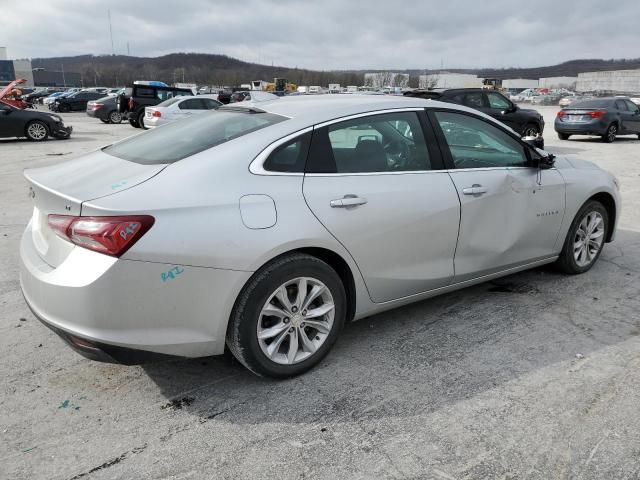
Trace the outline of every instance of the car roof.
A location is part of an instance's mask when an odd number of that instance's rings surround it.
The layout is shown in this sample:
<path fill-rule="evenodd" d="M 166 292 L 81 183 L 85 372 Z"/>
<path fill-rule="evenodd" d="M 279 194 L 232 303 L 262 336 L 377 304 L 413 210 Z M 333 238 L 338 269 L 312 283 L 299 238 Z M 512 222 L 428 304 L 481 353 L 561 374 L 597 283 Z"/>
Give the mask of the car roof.
<path fill-rule="evenodd" d="M 349 95 L 328 94 L 324 95 L 281 97 L 276 100 L 255 103 L 249 102 L 240 102 L 222 106 L 219 111 L 243 109 L 266 112 L 284 116 L 291 120 L 277 125 L 282 128 L 286 128 L 292 132 L 304 128 L 344 117 L 372 112 L 409 108 L 434 108 L 472 113 L 511 131 L 514 131 L 487 115 L 475 109 L 461 105 L 442 102 L 436 100 L 413 97 L 385 95 L 377 96 L 355 94 Z"/>

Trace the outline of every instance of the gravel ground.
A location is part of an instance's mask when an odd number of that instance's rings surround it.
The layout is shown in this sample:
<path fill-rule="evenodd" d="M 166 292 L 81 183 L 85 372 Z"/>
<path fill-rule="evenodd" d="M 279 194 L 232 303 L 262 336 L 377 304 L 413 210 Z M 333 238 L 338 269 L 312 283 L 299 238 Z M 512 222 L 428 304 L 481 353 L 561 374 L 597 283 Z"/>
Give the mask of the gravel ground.
<path fill-rule="evenodd" d="M 36 143 L 0 139 L 0 479 L 103 479 L 154 478 L 177 479 L 327 479 L 639 479 L 640 471 L 640 141 L 634 137 L 621 138 L 610 146 L 585 137 L 562 142 L 555 137 L 552 123 L 557 108 L 540 107 L 547 120 L 546 139 L 548 151 L 593 161 L 615 174 L 622 183 L 623 209 L 616 242 L 607 245 L 598 264 L 586 275 L 568 277 L 546 268 L 525 272 L 372 317 L 347 326 L 335 349 L 317 368 L 302 377 L 280 382 L 254 377 L 227 356 L 130 367 L 95 363 L 78 356 L 31 315 L 20 294 L 18 275 L 18 243 L 31 211 L 22 169 L 58 163 L 139 131 L 127 125 L 106 125 L 79 112 L 62 115 L 75 128 L 71 140 Z"/>

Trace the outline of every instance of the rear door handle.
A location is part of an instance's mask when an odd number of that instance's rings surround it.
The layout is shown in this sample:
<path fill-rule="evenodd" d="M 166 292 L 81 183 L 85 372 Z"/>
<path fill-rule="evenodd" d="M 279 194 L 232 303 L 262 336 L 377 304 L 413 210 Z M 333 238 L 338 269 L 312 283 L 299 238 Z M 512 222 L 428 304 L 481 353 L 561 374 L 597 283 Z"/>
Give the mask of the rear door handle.
<path fill-rule="evenodd" d="M 487 192 L 486 188 L 479 184 L 475 184 L 471 187 L 463 188 L 462 191 L 464 195 L 481 195 Z"/>
<path fill-rule="evenodd" d="M 340 199 L 335 199 L 330 201 L 330 206 L 333 208 L 342 208 L 353 207 L 366 204 L 367 200 L 363 198 L 352 195 L 346 195 Z"/>

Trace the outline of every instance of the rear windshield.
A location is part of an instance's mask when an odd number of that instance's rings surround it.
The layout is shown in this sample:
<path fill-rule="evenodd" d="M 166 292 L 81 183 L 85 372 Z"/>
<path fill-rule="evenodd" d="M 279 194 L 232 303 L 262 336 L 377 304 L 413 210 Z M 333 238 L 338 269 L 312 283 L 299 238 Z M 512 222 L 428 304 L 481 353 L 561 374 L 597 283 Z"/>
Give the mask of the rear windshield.
<path fill-rule="evenodd" d="M 608 99 L 593 99 L 589 100 L 576 101 L 570 105 L 570 109 L 583 108 L 606 108 L 611 104 L 612 100 Z"/>
<path fill-rule="evenodd" d="M 149 131 L 134 137 L 104 148 L 104 152 L 113 156 L 140 164 L 169 164 L 252 132 L 286 120 L 286 117 L 268 113 L 257 113 L 246 111 L 210 111 L 169 125 Z"/>
<path fill-rule="evenodd" d="M 167 107 L 181 100 L 183 100 L 184 99 L 180 97 L 176 97 L 164 101 L 158 104 L 157 106 L 160 107 Z"/>

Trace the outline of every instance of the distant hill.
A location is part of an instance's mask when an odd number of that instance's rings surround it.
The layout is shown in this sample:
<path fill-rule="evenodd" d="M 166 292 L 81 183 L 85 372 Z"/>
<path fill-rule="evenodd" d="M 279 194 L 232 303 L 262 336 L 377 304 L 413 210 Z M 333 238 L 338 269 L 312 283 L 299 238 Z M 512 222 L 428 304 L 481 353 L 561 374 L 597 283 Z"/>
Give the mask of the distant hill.
<path fill-rule="evenodd" d="M 325 86 L 330 83 L 339 83 L 343 85 L 363 85 L 364 71 L 318 71 L 278 66 L 271 66 L 245 62 L 225 55 L 186 53 L 177 53 L 156 57 L 138 57 L 118 55 L 60 57 L 52 58 L 32 58 L 32 68 L 44 68 L 48 70 L 59 70 L 64 66 L 65 71 L 73 71 L 81 73 L 85 85 L 105 86 L 130 84 L 133 80 L 159 80 L 169 83 L 182 82 L 195 83 L 201 85 L 224 85 L 233 86 L 259 79 L 273 81 L 273 77 L 285 77 L 291 82 L 300 85 L 320 85 Z M 640 69 L 640 58 L 636 59 L 586 59 L 574 60 L 551 66 L 525 68 L 483 69 L 446 69 L 450 72 L 472 73 L 485 78 L 527 78 L 536 79 L 541 77 L 564 76 L 575 76 L 579 73 L 590 71 Z M 437 73 L 437 70 L 426 70 L 410 69 L 398 72 L 410 74 L 410 85 L 417 86 L 417 75 L 425 73 Z"/>

